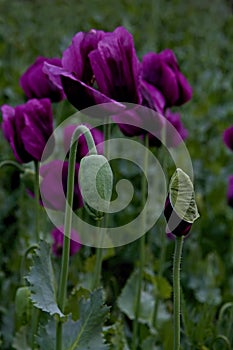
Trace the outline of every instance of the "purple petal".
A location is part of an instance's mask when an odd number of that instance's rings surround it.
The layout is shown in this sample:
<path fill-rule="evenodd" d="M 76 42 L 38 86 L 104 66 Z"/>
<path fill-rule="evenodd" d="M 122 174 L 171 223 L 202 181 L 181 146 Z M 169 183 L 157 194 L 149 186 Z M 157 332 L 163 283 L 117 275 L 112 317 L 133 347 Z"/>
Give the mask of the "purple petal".
<path fill-rule="evenodd" d="M 20 84 L 25 93 L 28 98 L 50 98 L 52 102 L 57 102 L 63 99 L 64 95 L 63 91 L 51 82 L 47 75 L 44 73 L 43 68 L 45 62 L 52 65 L 57 66 L 61 66 L 61 60 L 57 58 L 38 57 L 35 62 L 31 65 L 21 77 L 20 80 Z"/>
<path fill-rule="evenodd" d="M 182 73 L 178 72 L 177 73 L 177 77 L 179 88 L 179 97 L 175 104 L 177 106 L 181 105 L 189 101 L 192 97 L 192 89 L 190 85 L 185 77 Z"/>
<path fill-rule="evenodd" d="M 82 110 L 91 106 L 100 104 L 111 103 L 111 114 L 124 108 L 124 106 L 116 101 L 111 99 L 97 90 L 76 79 L 75 77 L 68 73 L 62 73 L 61 79 L 63 84 L 64 90 L 70 103 L 74 105 L 78 110 Z"/>
<path fill-rule="evenodd" d="M 125 102 L 140 103 L 141 97 L 138 89 L 140 72 L 140 66 L 134 46 L 132 35 L 123 27 L 119 27 L 112 33 L 106 34 L 98 44 L 98 48 L 90 53 L 89 56 L 91 64 L 99 89 L 102 93 L 115 100 Z"/>
<path fill-rule="evenodd" d="M 162 61 L 166 62 L 173 70 L 177 70 L 179 69 L 177 60 L 175 55 L 173 51 L 169 49 L 165 49 L 159 53 L 159 55 Z"/>
<path fill-rule="evenodd" d="M 177 236 L 186 236 L 189 232 L 192 226 L 192 224 L 183 220 L 183 219 L 179 217 L 173 208 L 170 201 L 169 196 L 168 196 L 166 200 L 164 211 L 164 215 L 166 219 L 167 222 L 166 233 L 169 237 L 171 234 Z"/>
<path fill-rule="evenodd" d="M 152 109 L 163 115 L 164 114 L 165 104 L 165 99 L 161 92 L 155 87 L 147 82 L 142 80 L 141 83 L 141 92 L 143 97 L 143 101 L 142 103 L 143 105 Z"/>
<path fill-rule="evenodd" d="M 24 127 L 24 120 L 22 111 L 20 111 L 24 108 L 19 106 L 15 108 L 4 104 L 1 108 L 3 117 L 2 127 L 3 133 L 5 137 L 9 143 L 16 159 L 20 163 L 25 163 L 29 162 L 33 159 L 31 155 L 26 151 L 23 143 L 21 137 L 21 131 Z"/>
<path fill-rule="evenodd" d="M 25 125 L 21 133 L 21 137 L 24 144 L 26 150 L 35 160 L 39 161 L 41 160 L 44 148 L 53 131 L 53 125 L 52 108 L 51 103 L 49 99 L 43 99 L 39 100 L 33 99 L 29 100 L 25 106 L 23 113 L 24 117 Z"/>
<path fill-rule="evenodd" d="M 102 39 L 105 34 L 103 31 L 93 29 L 87 33 L 80 32 L 75 35 L 72 40 L 72 44 L 64 51 L 62 59 L 62 65 L 64 69 L 68 72 L 72 73 L 76 78 L 90 85 L 93 79 L 93 74 L 88 55 L 92 51 L 96 49 L 98 42 Z"/>
<path fill-rule="evenodd" d="M 229 149 L 233 151 L 233 124 L 232 126 L 226 129 L 223 134 L 223 140 L 225 144 Z"/>

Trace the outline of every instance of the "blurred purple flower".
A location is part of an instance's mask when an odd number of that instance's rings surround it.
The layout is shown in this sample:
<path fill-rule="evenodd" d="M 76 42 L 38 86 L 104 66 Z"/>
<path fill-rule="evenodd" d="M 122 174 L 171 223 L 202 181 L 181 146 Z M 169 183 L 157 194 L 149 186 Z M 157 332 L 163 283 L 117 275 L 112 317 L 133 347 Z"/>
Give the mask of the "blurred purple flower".
<path fill-rule="evenodd" d="M 42 202 L 44 206 L 50 209 L 61 211 L 65 211 L 66 199 L 67 184 L 68 168 L 68 161 L 54 160 L 40 167 L 40 177 L 41 175 L 40 189 Z M 78 183 L 79 164 L 76 162 L 75 173 L 74 186 L 73 209 L 75 210 L 83 206 L 82 198 Z"/>
<path fill-rule="evenodd" d="M 51 103 L 49 99 L 40 99 L 42 100 L 34 99 L 30 100 L 24 104 L 12 107 L 8 105 L 4 105 L 1 107 L 3 119 L 2 126 L 3 133 L 10 145 L 17 161 L 21 163 L 26 163 L 33 160 L 40 161 L 46 144 L 53 132 L 53 123 Z"/>
<path fill-rule="evenodd" d="M 228 205 L 232 207 L 233 209 L 233 175 L 231 175 L 230 177 L 229 175 L 228 182 L 227 198 L 227 201 Z"/>
<path fill-rule="evenodd" d="M 141 94 L 139 90 L 140 64 L 135 51 L 132 35 L 124 27 L 118 27 L 112 32 L 105 33 L 101 31 L 92 30 L 88 33 L 78 33 L 73 39 L 71 46 L 63 53 L 62 62 L 62 69 L 45 63 L 44 70 L 50 77 L 54 83 L 63 87 L 69 101 L 79 110 L 98 104 L 111 102 L 117 106 L 122 106 L 117 101 L 124 102 L 141 103 Z M 97 84 L 98 89 L 95 88 Z"/>
<path fill-rule="evenodd" d="M 174 210 L 170 201 L 169 196 L 168 196 L 165 203 L 164 214 L 165 217 L 168 224 L 167 223 L 166 232 L 167 236 L 172 239 L 176 236 L 187 236 L 192 226 L 193 225 L 189 222 L 185 221 L 179 217 L 177 213 Z M 169 227 L 169 220 L 171 220 L 171 225 L 176 228 L 172 230 Z"/>
<path fill-rule="evenodd" d="M 36 60 L 23 74 L 20 79 L 20 84 L 24 92 L 28 99 L 35 98 L 49 98 L 53 102 L 58 102 L 66 97 L 64 93 L 63 89 L 59 88 L 53 83 L 51 81 L 47 75 L 43 71 L 44 62 L 55 65 L 56 66 L 61 67 L 61 60 L 58 58 L 54 58 L 38 57 Z"/>
<path fill-rule="evenodd" d="M 54 228 L 51 232 L 51 233 L 53 240 L 52 251 L 55 256 L 60 257 L 62 254 L 63 245 L 64 233 L 64 227 L 57 227 L 59 228 Z M 73 229 L 71 230 L 70 249 L 70 256 L 74 255 L 75 254 L 79 251 L 81 247 L 80 238 L 77 232 Z"/>
<path fill-rule="evenodd" d="M 226 129 L 223 134 L 223 140 L 225 144 L 229 149 L 233 151 L 233 124 L 232 126 Z"/>
<path fill-rule="evenodd" d="M 104 147 L 102 143 L 104 142 L 104 136 L 103 132 L 96 128 L 94 128 L 90 125 L 86 124 L 83 125 L 87 126 L 90 130 L 92 135 L 98 152 L 99 154 L 103 154 L 104 152 Z M 83 134 L 79 138 L 77 150 L 77 161 L 80 161 L 88 152 L 88 148 L 86 140 Z M 68 125 L 68 126 L 64 128 L 64 144 L 65 150 L 69 150 L 70 148 L 70 144 L 72 136 L 74 131 L 78 125 Z"/>
<path fill-rule="evenodd" d="M 192 95 L 192 89 L 184 75 L 180 72 L 177 60 L 172 50 L 166 49 L 158 54 L 151 52 L 144 55 L 142 62 L 142 78 L 147 82 L 158 89 L 162 93 L 165 98 L 166 102 L 166 106 L 169 107 L 176 105 L 181 105 L 191 99 Z"/>

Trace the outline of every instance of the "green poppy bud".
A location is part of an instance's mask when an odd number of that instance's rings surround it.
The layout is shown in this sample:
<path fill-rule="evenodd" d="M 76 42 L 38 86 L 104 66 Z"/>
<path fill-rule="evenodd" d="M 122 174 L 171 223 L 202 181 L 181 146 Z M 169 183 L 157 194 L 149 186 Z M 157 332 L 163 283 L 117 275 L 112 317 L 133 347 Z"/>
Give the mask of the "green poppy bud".
<path fill-rule="evenodd" d="M 23 325 L 27 324 L 29 320 L 30 317 L 32 304 L 30 298 L 30 292 L 29 287 L 25 286 L 17 289 L 16 293 L 15 302 L 15 326 L 17 331 L 22 325 Z"/>
<path fill-rule="evenodd" d="M 167 222 L 167 226 L 166 231 L 169 237 L 176 236 L 183 236 L 187 235 L 190 230 L 193 223 L 199 216 L 195 198 L 194 190 L 192 182 L 188 175 L 185 172 L 178 168 L 173 175 L 170 182 L 169 189 L 169 194 L 166 200 L 164 212 Z"/>
<path fill-rule="evenodd" d="M 107 212 L 110 204 L 112 194 L 113 180 L 113 174 L 111 168 L 107 159 L 102 155 L 95 155 L 90 155 L 83 158 L 80 163 L 79 176 L 79 183 L 81 191 L 85 206 L 88 212 L 98 220 L 102 218 L 105 212 Z"/>

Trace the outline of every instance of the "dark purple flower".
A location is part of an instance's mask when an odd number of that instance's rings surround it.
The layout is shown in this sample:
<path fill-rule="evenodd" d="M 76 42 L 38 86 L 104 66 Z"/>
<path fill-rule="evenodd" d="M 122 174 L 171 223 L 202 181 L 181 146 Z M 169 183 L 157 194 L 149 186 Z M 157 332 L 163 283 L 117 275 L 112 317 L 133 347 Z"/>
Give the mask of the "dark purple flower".
<path fill-rule="evenodd" d="M 192 226 L 192 223 L 185 221 L 179 217 L 173 208 L 170 201 L 169 196 L 168 196 L 165 203 L 164 214 L 165 217 L 167 222 L 166 233 L 168 237 L 169 238 L 173 238 L 176 236 L 187 236 Z M 169 221 L 171 225 L 172 224 L 173 229 L 169 228 Z"/>
<path fill-rule="evenodd" d="M 44 206 L 50 209 L 61 211 L 65 211 L 66 199 L 67 184 L 68 168 L 68 161 L 54 160 L 40 167 L 40 174 L 41 178 L 40 189 L 42 202 Z M 82 198 L 78 183 L 79 164 L 76 162 L 75 173 L 74 188 L 73 205 L 73 209 L 75 210 L 83 206 Z"/>
<path fill-rule="evenodd" d="M 104 31 L 91 29 L 88 33 L 83 32 L 79 32 L 74 36 L 72 40 L 72 44 L 63 52 L 62 61 L 62 66 L 66 71 L 71 73 L 78 79 L 88 84 L 89 85 L 93 85 L 94 81 L 94 76 L 92 68 L 90 62 L 89 57 L 89 53 L 97 48 L 98 43 L 104 36 Z"/>
<path fill-rule="evenodd" d="M 58 102 L 65 97 L 63 89 L 57 87 L 49 78 L 43 71 L 43 67 L 45 62 L 56 66 L 61 67 L 61 60 L 58 58 L 54 58 L 38 57 L 34 63 L 27 69 L 20 79 L 20 84 L 24 92 L 28 99 L 35 98 L 49 98 L 53 102 Z"/>
<path fill-rule="evenodd" d="M 89 124 L 83 124 L 86 126 L 90 129 L 92 135 L 99 155 L 104 153 L 104 148 L 103 144 L 104 140 L 104 133 L 96 128 L 92 128 Z M 79 138 L 78 142 L 77 153 L 77 161 L 80 161 L 88 152 L 88 148 L 86 140 L 83 134 Z M 64 144 L 65 150 L 69 150 L 70 148 L 70 144 L 72 136 L 74 131 L 78 125 L 68 125 L 64 130 Z"/>
<path fill-rule="evenodd" d="M 177 105 L 181 105 L 191 99 L 192 95 L 192 89 L 184 75 L 180 72 L 176 57 L 171 49 L 166 49 L 158 54 L 151 52 L 144 55 L 142 62 L 142 78 L 147 82 L 155 87 L 162 93 L 165 98 L 167 107 Z"/>
<path fill-rule="evenodd" d="M 62 60 L 63 66 L 62 68 L 55 67 L 46 63 L 44 69 L 55 84 L 62 85 L 69 101 L 79 110 L 98 104 L 110 102 L 116 105 L 116 107 L 123 107 L 117 102 L 124 102 L 141 103 L 141 94 L 139 89 L 140 69 L 140 64 L 136 55 L 132 36 L 127 30 L 122 27 L 117 27 L 114 32 L 109 33 L 105 33 L 93 30 L 88 33 L 78 33 L 74 38 L 71 46 L 64 52 Z"/>
<path fill-rule="evenodd" d="M 232 150 L 233 152 L 233 124 L 232 126 L 226 129 L 223 134 L 223 138 L 224 142 L 228 148 Z"/>
<path fill-rule="evenodd" d="M 62 254 L 63 245 L 64 233 L 64 227 L 57 227 L 59 228 L 54 228 L 51 232 L 51 233 L 53 240 L 52 251 L 55 256 L 60 257 Z M 79 251 L 81 247 L 80 238 L 77 232 L 73 229 L 71 230 L 70 249 L 70 256 L 74 255 L 75 254 Z"/>
<path fill-rule="evenodd" d="M 2 126 L 3 133 L 8 142 L 9 142 L 17 161 L 21 163 L 26 163 L 33 160 L 40 161 L 46 144 L 48 140 L 53 132 L 53 123 L 51 103 L 49 99 L 40 99 L 42 100 L 32 99 L 27 102 L 27 103 L 13 107 L 8 105 L 4 105 L 1 107 L 3 119 Z"/>
<path fill-rule="evenodd" d="M 227 201 L 228 205 L 232 207 L 233 209 L 233 175 L 231 175 L 230 177 L 229 175 L 228 182 L 227 198 Z"/>

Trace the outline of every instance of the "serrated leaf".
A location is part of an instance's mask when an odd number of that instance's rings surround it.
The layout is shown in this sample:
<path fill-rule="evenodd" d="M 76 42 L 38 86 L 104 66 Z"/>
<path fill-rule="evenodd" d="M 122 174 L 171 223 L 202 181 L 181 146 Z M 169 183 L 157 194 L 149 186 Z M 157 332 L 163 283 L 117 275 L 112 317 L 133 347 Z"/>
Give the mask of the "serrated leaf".
<path fill-rule="evenodd" d="M 107 327 L 105 327 L 104 332 L 105 339 L 110 342 L 110 349 L 113 350 L 117 349 L 118 350 L 129 350 L 129 346 L 128 346 L 124 330 L 124 326 L 121 318 L 112 325 Z"/>
<path fill-rule="evenodd" d="M 89 290 L 82 287 L 75 287 L 72 291 L 66 304 L 65 311 L 66 314 L 71 314 L 72 312 L 72 319 L 76 322 L 79 318 L 80 313 L 79 304 L 80 299 L 83 298 L 88 299 L 89 296 L 90 298 L 90 292 Z"/>
<path fill-rule="evenodd" d="M 102 350 L 109 349 L 108 345 L 104 344 L 103 339 L 101 335 L 102 331 L 102 326 L 107 316 L 110 308 L 103 304 L 102 291 L 100 288 L 92 293 L 87 301 L 83 299 L 80 302 L 80 318 L 78 322 L 75 322 L 71 320 L 65 324 L 64 331 L 65 336 L 63 337 L 67 339 L 66 350 L 86 350 L 88 349 L 93 350 Z"/>
<path fill-rule="evenodd" d="M 38 346 L 39 345 L 40 350 L 46 349 L 47 350 L 54 350 L 56 345 L 56 323 L 54 319 L 50 319 L 46 325 L 47 326 L 40 326 L 39 329 L 38 336 L 36 337 Z"/>
<path fill-rule="evenodd" d="M 52 315 L 58 314 L 61 318 L 64 316 L 58 306 L 56 301 L 55 284 L 55 279 L 51 261 L 50 252 L 50 245 L 44 241 L 40 241 L 38 249 L 34 253 L 32 258 L 33 260 L 33 264 L 30 270 L 30 272 L 26 279 L 29 282 L 30 286 L 29 288 L 31 292 L 31 299 L 34 305 L 38 308 Z"/>
<path fill-rule="evenodd" d="M 88 300 L 82 299 L 79 301 L 80 317 L 79 321 L 73 321 L 70 314 L 67 321 L 63 325 L 63 349 L 68 350 L 108 350 L 109 346 L 104 343 L 102 336 L 102 326 L 109 312 L 109 308 L 103 304 L 101 288 L 93 292 Z M 37 342 L 41 350 L 54 350 L 55 344 L 56 324 L 54 320 L 50 320 L 46 326 L 40 328 L 39 334 Z"/>
<path fill-rule="evenodd" d="M 133 273 L 128 280 L 119 297 L 117 302 L 120 309 L 125 314 L 132 320 L 135 318 L 135 310 L 136 298 L 135 287 L 137 286 L 139 275 L 137 270 L 133 272 Z M 154 297 L 148 292 L 142 290 L 141 297 L 140 310 L 139 317 L 139 321 L 150 326 L 152 325 L 152 321 L 154 306 Z"/>

